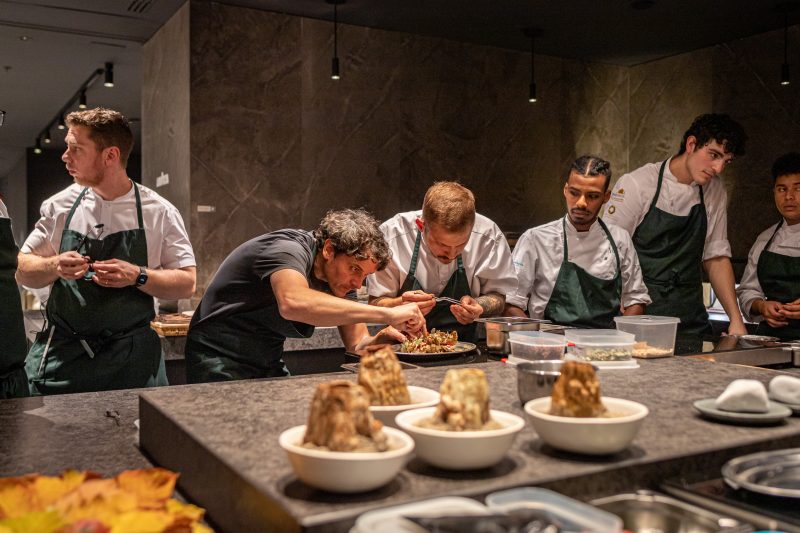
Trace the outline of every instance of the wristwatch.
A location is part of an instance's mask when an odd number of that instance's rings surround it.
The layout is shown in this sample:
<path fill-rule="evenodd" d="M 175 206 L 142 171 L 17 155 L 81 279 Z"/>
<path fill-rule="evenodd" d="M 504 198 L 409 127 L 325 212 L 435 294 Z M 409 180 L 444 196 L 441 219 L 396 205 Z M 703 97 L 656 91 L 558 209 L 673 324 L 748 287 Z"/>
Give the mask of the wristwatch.
<path fill-rule="evenodd" d="M 140 272 L 136 280 L 136 284 L 137 286 L 141 286 L 146 284 L 148 280 L 148 275 L 145 268 L 146 267 L 140 266 Z"/>

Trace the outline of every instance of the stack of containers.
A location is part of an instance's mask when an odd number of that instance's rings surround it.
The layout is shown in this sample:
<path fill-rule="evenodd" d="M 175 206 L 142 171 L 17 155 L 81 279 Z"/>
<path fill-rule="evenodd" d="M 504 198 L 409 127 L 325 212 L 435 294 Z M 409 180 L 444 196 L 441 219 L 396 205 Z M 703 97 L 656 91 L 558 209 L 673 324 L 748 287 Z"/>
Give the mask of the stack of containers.
<path fill-rule="evenodd" d="M 507 360 L 512 363 L 517 363 L 531 361 L 554 360 L 559 360 L 563 357 L 566 344 L 566 340 L 564 336 L 555 334 L 537 331 L 513 331 L 509 333 L 509 342 L 511 346 L 511 355 Z"/>

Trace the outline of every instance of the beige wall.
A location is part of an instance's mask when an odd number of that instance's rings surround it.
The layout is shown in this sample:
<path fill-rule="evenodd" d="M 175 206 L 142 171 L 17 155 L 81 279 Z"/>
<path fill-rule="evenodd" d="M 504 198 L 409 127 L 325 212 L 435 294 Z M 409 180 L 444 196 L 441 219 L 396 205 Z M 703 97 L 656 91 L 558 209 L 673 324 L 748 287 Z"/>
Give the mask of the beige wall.
<path fill-rule="evenodd" d="M 458 179 L 475 191 L 479 210 L 508 231 L 520 231 L 563 214 L 561 189 L 563 172 L 573 157 L 590 151 L 611 160 L 615 176 L 673 153 L 694 116 L 708 111 L 729 112 L 744 124 L 751 136 L 749 154 L 725 173 L 731 204 L 730 223 L 734 254 L 744 257 L 756 233 L 774 220 L 766 177 L 771 159 L 793 146 L 798 149 L 798 83 L 788 89 L 778 86 L 780 31 L 629 68 L 536 56 L 539 103 L 527 103 L 530 56 L 524 53 L 408 34 L 341 25 L 339 34 L 342 80 L 329 79 L 333 27 L 326 22 L 194 0 L 186 7 L 148 45 L 145 75 L 157 78 L 143 107 L 144 126 L 155 120 L 154 129 L 143 129 L 144 145 L 157 143 L 164 159 L 190 151 L 190 170 L 185 184 L 189 211 L 184 211 L 199 261 L 198 296 L 203 291 L 218 264 L 235 246 L 256 235 L 283 227 L 312 228 L 327 209 L 364 206 L 383 219 L 399 211 L 418 208 L 425 189 L 436 179 Z M 186 91 L 183 53 L 162 50 L 188 36 L 189 87 Z M 174 136 L 169 120 L 177 120 L 190 108 L 189 127 Z M 158 173 L 143 151 L 146 180 Z M 157 63 L 169 60 L 180 63 L 174 71 Z M 197 212 L 199 206 L 214 206 L 215 212 Z M 180 100 L 173 110 L 169 98 Z"/>

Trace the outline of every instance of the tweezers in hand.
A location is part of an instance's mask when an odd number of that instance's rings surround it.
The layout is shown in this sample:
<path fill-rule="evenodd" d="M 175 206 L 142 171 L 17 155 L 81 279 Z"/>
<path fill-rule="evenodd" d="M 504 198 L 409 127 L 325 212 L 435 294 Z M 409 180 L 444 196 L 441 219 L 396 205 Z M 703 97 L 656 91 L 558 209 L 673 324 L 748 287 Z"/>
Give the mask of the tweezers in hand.
<path fill-rule="evenodd" d="M 437 302 L 441 302 L 442 301 L 450 303 L 457 305 L 461 305 L 461 301 L 452 298 L 446 297 L 436 297 L 433 299 Z"/>

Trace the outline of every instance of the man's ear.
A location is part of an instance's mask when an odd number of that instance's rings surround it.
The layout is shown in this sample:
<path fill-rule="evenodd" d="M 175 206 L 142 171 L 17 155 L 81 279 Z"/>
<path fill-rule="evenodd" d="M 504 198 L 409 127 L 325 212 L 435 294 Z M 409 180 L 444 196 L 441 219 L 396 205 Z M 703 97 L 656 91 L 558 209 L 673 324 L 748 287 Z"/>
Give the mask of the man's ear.
<path fill-rule="evenodd" d="M 121 154 L 119 148 L 115 146 L 111 146 L 103 150 L 103 159 L 107 166 L 111 166 L 115 164 L 120 163 Z"/>
<path fill-rule="evenodd" d="M 322 253 L 325 260 L 332 260 L 335 255 L 335 250 L 331 241 L 331 239 L 326 239 L 323 245 Z"/>
<path fill-rule="evenodd" d="M 687 138 L 685 145 L 685 151 L 686 153 L 690 153 L 694 152 L 697 147 L 697 139 L 695 136 L 691 135 Z"/>
<path fill-rule="evenodd" d="M 607 203 L 610 199 L 611 195 L 611 191 L 610 188 L 606 190 L 604 194 L 603 204 Z"/>

